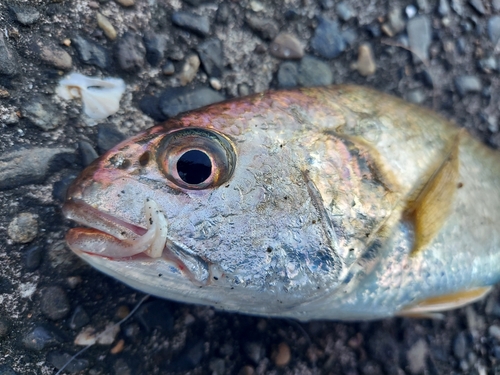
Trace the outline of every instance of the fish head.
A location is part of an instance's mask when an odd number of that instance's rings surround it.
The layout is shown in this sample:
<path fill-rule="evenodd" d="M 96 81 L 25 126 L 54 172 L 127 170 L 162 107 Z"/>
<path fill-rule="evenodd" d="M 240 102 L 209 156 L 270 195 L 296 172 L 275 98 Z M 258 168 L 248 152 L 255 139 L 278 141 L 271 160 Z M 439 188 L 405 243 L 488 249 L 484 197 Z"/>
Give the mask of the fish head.
<path fill-rule="evenodd" d="M 305 144 L 314 147 L 317 130 L 303 125 L 290 104 L 263 95 L 248 99 L 217 104 L 170 120 L 119 144 L 90 165 L 71 185 L 63 210 L 66 217 L 86 226 L 68 231 L 67 242 L 73 251 L 96 268 L 142 291 L 166 298 L 192 303 L 207 304 L 223 309 L 261 315 L 296 315 L 304 304 L 322 297 L 338 286 L 346 274 L 345 259 L 335 228 L 321 201 L 320 165 Z"/>

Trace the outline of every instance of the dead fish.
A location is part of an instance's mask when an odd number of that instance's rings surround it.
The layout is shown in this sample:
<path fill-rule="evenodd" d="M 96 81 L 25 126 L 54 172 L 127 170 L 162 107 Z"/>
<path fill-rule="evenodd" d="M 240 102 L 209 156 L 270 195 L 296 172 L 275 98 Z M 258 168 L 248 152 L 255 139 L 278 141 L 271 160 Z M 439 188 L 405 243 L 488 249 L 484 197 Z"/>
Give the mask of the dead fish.
<path fill-rule="evenodd" d="M 66 217 L 86 226 L 71 229 L 66 236 L 70 248 L 89 264 L 137 289 L 160 297 L 254 315 L 296 318 L 300 320 L 323 319 L 355 320 L 384 318 L 396 315 L 424 315 L 461 306 L 483 297 L 500 278 L 500 192 L 500 154 L 477 141 L 466 132 L 432 112 L 379 92 L 357 86 L 333 86 L 264 93 L 212 105 L 177 117 L 121 143 L 93 163 L 72 183 L 63 210 Z"/>

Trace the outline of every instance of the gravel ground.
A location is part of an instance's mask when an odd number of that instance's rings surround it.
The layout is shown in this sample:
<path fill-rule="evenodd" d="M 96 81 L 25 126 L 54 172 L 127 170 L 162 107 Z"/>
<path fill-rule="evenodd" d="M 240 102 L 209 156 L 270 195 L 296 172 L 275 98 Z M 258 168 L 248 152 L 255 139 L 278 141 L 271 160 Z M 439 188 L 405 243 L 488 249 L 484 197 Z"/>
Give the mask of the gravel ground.
<path fill-rule="evenodd" d="M 91 269 L 73 255 L 64 244 L 64 235 L 70 223 L 63 219 L 60 210 L 66 186 L 88 162 L 120 140 L 177 112 L 169 104 L 177 100 L 186 110 L 209 102 L 273 88 L 334 83 L 353 83 L 369 86 L 433 109 L 455 121 L 494 148 L 500 148 L 499 115 L 500 0 L 383 1 L 291 0 L 278 1 L 130 0 L 38 0 L 20 1 L 2 0 L 0 10 L 0 374 L 53 374 L 80 348 L 73 340 L 87 326 L 98 332 L 127 315 L 143 295 Z M 99 374 L 364 374 L 500 374 L 500 309 L 498 288 L 483 302 L 446 314 L 443 320 L 390 319 L 376 322 L 344 323 L 322 321 L 306 323 L 222 313 L 206 308 L 149 298 L 118 332 L 109 332 L 110 342 L 93 346 L 79 357 L 62 373 Z M 90 76 L 121 77 L 128 85 L 117 114 L 98 122 L 83 116 L 80 102 L 63 101 L 54 95 L 59 79 L 73 70 Z"/>

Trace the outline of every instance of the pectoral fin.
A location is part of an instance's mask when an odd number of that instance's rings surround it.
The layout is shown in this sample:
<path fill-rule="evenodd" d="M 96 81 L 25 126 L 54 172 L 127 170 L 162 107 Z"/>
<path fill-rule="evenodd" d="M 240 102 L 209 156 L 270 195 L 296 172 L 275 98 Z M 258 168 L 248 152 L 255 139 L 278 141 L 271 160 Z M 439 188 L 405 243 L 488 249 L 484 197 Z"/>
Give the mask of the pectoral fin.
<path fill-rule="evenodd" d="M 443 295 L 422 300 L 417 303 L 402 309 L 397 315 L 408 317 L 434 317 L 434 314 L 443 311 L 458 308 L 481 299 L 487 294 L 489 293 L 492 288 L 490 285 L 486 287 L 479 287 L 466 290 L 460 292 Z"/>
<path fill-rule="evenodd" d="M 459 133 L 446 159 L 431 177 L 429 181 L 410 204 L 407 210 L 407 216 L 414 225 L 415 234 L 414 245 L 412 251 L 412 255 L 416 254 L 426 247 L 437 234 L 445 222 L 451 210 L 455 192 L 459 184 L 458 180 L 459 176 L 459 160 L 458 156 L 459 146 Z"/>

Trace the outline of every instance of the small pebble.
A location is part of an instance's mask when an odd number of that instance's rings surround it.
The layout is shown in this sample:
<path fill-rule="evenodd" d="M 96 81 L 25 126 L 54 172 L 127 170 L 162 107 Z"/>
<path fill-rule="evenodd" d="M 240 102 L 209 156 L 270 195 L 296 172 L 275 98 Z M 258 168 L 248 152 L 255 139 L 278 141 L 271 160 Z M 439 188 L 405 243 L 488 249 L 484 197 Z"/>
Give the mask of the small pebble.
<path fill-rule="evenodd" d="M 275 353 L 274 354 L 273 359 L 276 366 L 281 367 L 288 365 L 290 361 L 291 357 L 291 353 L 290 348 L 288 344 L 283 342 L 284 343 L 280 343 Z"/>
<path fill-rule="evenodd" d="M 221 90 L 222 86 L 222 84 L 220 80 L 212 77 L 209 81 L 212 88 L 218 91 Z"/>
<path fill-rule="evenodd" d="M 498 63 L 495 57 L 491 56 L 486 58 L 485 58 L 478 61 L 479 66 L 482 71 L 488 74 L 490 74 L 495 71 L 498 71 Z"/>
<path fill-rule="evenodd" d="M 200 60 L 197 54 L 192 54 L 187 58 L 185 63 L 182 68 L 181 72 L 179 73 L 178 77 L 182 86 L 184 86 L 193 81 L 197 73 L 200 66 Z"/>
<path fill-rule="evenodd" d="M 122 339 L 120 339 L 116 344 L 110 351 L 111 354 L 117 354 L 123 351 L 125 345 L 125 341 Z"/>
<path fill-rule="evenodd" d="M 272 55 L 278 58 L 285 59 L 301 59 L 304 55 L 304 48 L 302 44 L 294 35 L 287 33 L 280 33 L 273 41 L 270 46 L 269 50 Z"/>
<path fill-rule="evenodd" d="M 212 375 L 221 375 L 225 374 L 225 360 L 221 358 L 215 358 L 211 360 L 210 359 L 209 368 L 212 372 Z"/>
<path fill-rule="evenodd" d="M 103 31 L 106 36 L 112 41 L 116 39 L 117 35 L 117 33 L 115 29 L 107 17 L 98 12 L 97 15 L 97 21 L 98 25 Z"/>
<path fill-rule="evenodd" d="M 406 100 L 412 103 L 419 104 L 423 103 L 425 101 L 426 97 L 424 92 L 420 89 L 413 89 L 415 90 L 410 90 L 406 95 Z"/>
<path fill-rule="evenodd" d="M 468 0 L 469 3 L 479 14 L 484 15 L 486 12 L 486 10 L 482 0 Z"/>
<path fill-rule="evenodd" d="M 250 3 L 250 8 L 255 12 L 260 12 L 264 10 L 265 9 L 263 4 L 262 3 L 258 1 L 252 0 Z"/>
<path fill-rule="evenodd" d="M 444 17 L 448 16 L 451 10 L 450 7 L 448 0 L 439 0 L 438 10 L 438 14 L 443 17 Z"/>
<path fill-rule="evenodd" d="M 346 22 L 353 18 L 355 14 L 352 8 L 349 4 L 349 3 L 345 1 L 340 1 L 336 6 L 336 12 L 340 19 Z"/>
<path fill-rule="evenodd" d="M 285 62 L 280 64 L 277 76 L 278 83 L 278 87 L 283 88 L 289 88 L 294 87 L 298 85 L 298 67 L 296 63 L 290 62 Z"/>
<path fill-rule="evenodd" d="M 162 73 L 165 75 L 171 75 L 175 73 L 175 67 L 172 61 L 171 60 L 167 60 L 164 64 L 162 68 Z"/>
<path fill-rule="evenodd" d="M 82 306 L 78 305 L 74 310 L 70 318 L 68 323 L 69 327 L 73 330 L 79 330 L 90 322 L 90 317 Z"/>
<path fill-rule="evenodd" d="M 405 8 L 405 12 L 408 18 L 410 19 L 414 17 L 417 13 L 417 8 L 413 5 L 409 5 Z"/>
<path fill-rule="evenodd" d="M 427 343 L 424 339 L 421 339 L 411 346 L 406 355 L 407 357 L 409 371 L 413 374 L 420 374 L 424 372 L 425 368 L 425 361 L 429 351 Z"/>
<path fill-rule="evenodd" d="M 495 45 L 497 44 L 500 38 L 500 16 L 496 15 L 493 15 L 488 21 L 488 25 L 487 27 L 488 31 L 488 35 L 490 39 L 491 42 Z"/>
<path fill-rule="evenodd" d="M 402 12 L 401 8 L 397 6 L 392 6 L 389 11 L 387 16 L 388 22 L 383 25 L 382 29 L 387 35 L 391 37 L 403 31 L 406 25 L 404 20 L 402 16 Z"/>
<path fill-rule="evenodd" d="M 51 286 L 43 289 L 41 298 L 40 302 L 40 306 L 42 313 L 50 319 L 54 320 L 58 320 L 63 318 L 69 313 L 70 309 L 70 305 L 65 291 L 61 287 L 57 286 Z"/>
<path fill-rule="evenodd" d="M 470 93 L 477 93 L 481 91 L 483 87 L 481 81 L 478 77 L 470 75 L 463 75 L 465 76 L 460 76 L 455 79 L 455 85 L 458 92 L 462 97 Z"/>
<path fill-rule="evenodd" d="M 464 359 L 467 353 L 467 346 L 468 346 L 466 333 L 464 332 L 460 332 L 456 337 L 453 343 L 453 350 L 454 356 L 458 359 Z"/>
<path fill-rule="evenodd" d="M 23 212 L 16 216 L 10 223 L 8 227 L 7 233 L 10 238 L 16 243 L 27 243 L 33 241 L 36 237 L 38 233 L 38 216 L 28 212 Z"/>
<path fill-rule="evenodd" d="M 311 41 L 311 48 L 319 55 L 327 59 L 332 59 L 340 55 L 345 49 L 346 45 L 337 22 L 326 19 L 321 17 L 319 20 L 319 24 L 315 30 L 314 35 Z"/>
<path fill-rule="evenodd" d="M 202 66 L 206 73 L 211 77 L 221 77 L 223 70 L 224 66 L 223 57 L 222 42 L 217 38 L 211 38 L 197 45 L 197 50 Z"/>
<path fill-rule="evenodd" d="M 64 366 L 65 372 L 73 373 L 77 372 L 81 372 L 87 369 L 89 365 L 89 361 L 85 359 L 80 357 L 76 358 L 72 358 L 73 356 L 72 354 L 59 352 L 60 351 L 52 351 L 47 356 L 47 361 L 53 365 L 56 369 L 60 369 Z"/>
<path fill-rule="evenodd" d="M 175 372 L 181 372 L 185 373 L 193 369 L 198 366 L 203 358 L 204 354 L 204 341 L 199 341 L 195 343 L 186 343 L 185 347 L 172 363 L 171 362 L 170 368 Z"/>
<path fill-rule="evenodd" d="M 167 41 L 165 36 L 157 34 L 151 31 L 147 31 L 144 35 L 143 39 L 146 50 L 146 59 L 151 66 L 157 66 L 161 61 L 163 59 Z"/>
<path fill-rule="evenodd" d="M 65 341 L 57 330 L 51 326 L 47 325 L 35 327 L 26 333 L 23 338 L 23 344 L 25 348 L 32 350 L 40 351 L 47 347 L 56 345 Z"/>
<path fill-rule="evenodd" d="M 172 330 L 174 322 L 173 316 L 169 313 L 170 307 L 169 303 L 167 301 L 157 300 L 158 301 L 148 302 L 142 305 L 137 311 L 134 317 L 143 327 L 147 332 L 151 332 L 155 329 L 159 329 L 165 332 L 168 332 Z"/>
<path fill-rule="evenodd" d="M 409 41 L 409 45 L 414 57 L 414 62 L 424 61 L 428 61 L 429 57 L 429 47 L 431 43 L 432 37 L 431 22 L 428 16 L 424 15 L 421 15 L 416 17 L 409 20 L 407 25 L 407 29 Z"/>
<path fill-rule="evenodd" d="M 299 85 L 306 87 L 327 85 L 332 84 L 333 80 L 333 74 L 328 65 L 321 61 L 313 57 L 305 56 L 300 62 L 299 66 L 298 75 L 298 81 Z"/>
<path fill-rule="evenodd" d="M 80 36 L 76 36 L 71 39 L 73 45 L 77 51 L 78 55 L 80 59 L 83 63 L 96 66 L 102 69 L 107 69 L 111 64 L 111 60 L 109 52 L 102 46 L 94 42 Z"/>
<path fill-rule="evenodd" d="M 245 20 L 249 27 L 254 31 L 262 38 L 265 40 L 271 40 L 275 38 L 279 32 L 279 28 L 277 23 L 272 19 L 263 17 L 259 15 L 249 13 L 246 15 Z"/>
<path fill-rule="evenodd" d="M 178 11 L 173 13 L 172 17 L 172 21 L 175 25 L 196 33 L 202 36 L 207 36 L 210 32 L 210 25 L 208 17 L 204 16 L 199 16 L 189 12 L 182 11 Z"/>
<path fill-rule="evenodd" d="M 9 331 L 10 325 L 8 321 L 3 318 L 1 319 L 0 320 L 0 339 L 1 339 L 7 335 Z"/>
<path fill-rule="evenodd" d="M 189 89 L 184 87 L 178 88 L 167 88 L 161 95 L 159 101 L 159 107 L 163 114 L 168 118 L 173 117 L 180 113 L 224 100 L 225 98 L 218 92 L 208 88 Z"/>
<path fill-rule="evenodd" d="M 126 361 L 122 358 L 118 358 L 114 364 L 113 366 L 114 372 L 115 375 L 134 375 L 133 371 L 130 368 Z"/>
<path fill-rule="evenodd" d="M 97 139 L 97 147 L 101 155 L 122 141 L 126 138 L 124 134 L 117 130 L 114 126 L 107 124 L 103 124 L 98 126 Z"/>
<path fill-rule="evenodd" d="M 130 7 L 134 5 L 135 4 L 135 0 L 115 0 L 117 3 L 125 7 Z"/>
<path fill-rule="evenodd" d="M 238 95 L 241 96 L 246 96 L 250 95 L 251 91 L 249 85 L 245 83 L 242 83 L 238 85 Z"/>
<path fill-rule="evenodd" d="M 31 25 L 35 23 L 40 17 L 40 12 L 34 7 L 27 5 L 13 5 L 9 7 L 14 13 L 16 17 L 17 21 L 24 25 Z"/>
<path fill-rule="evenodd" d="M 249 343 L 245 343 L 243 347 L 244 351 L 247 356 L 254 364 L 258 365 L 263 357 L 265 356 L 265 349 L 260 342 L 247 342 Z"/>
<path fill-rule="evenodd" d="M 72 57 L 63 48 L 56 45 L 50 42 L 39 40 L 29 44 L 29 53 L 32 53 L 36 56 L 41 60 L 50 65 L 56 68 L 63 70 L 68 70 L 72 68 Z"/>
<path fill-rule="evenodd" d="M 80 156 L 81 162 L 84 167 L 86 167 L 92 163 L 96 158 L 97 160 L 98 155 L 97 153 L 93 147 L 89 142 L 82 140 L 78 142 L 78 149 Z"/>
<path fill-rule="evenodd" d="M 358 49 L 358 58 L 357 62 L 353 64 L 353 68 L 357 70 L 361 76 L 366 76 L 373 75 L 376 70 L 376 66 L 373 54 L 373 51 L 370 44 L 366 43 L 362 43 Z"/>
<path fill-rule="evenodd" d="M 451 6 L 455 13 L 456 13 L 460 16 L 464 16 L 464 11 L 463 0 L 451 0 Z"/>
<path fill-rule="evenodd" d="M 231 9 L 227 3 L 223 2 L 219 6 L 217 10 L 216 17 L 216 22 L 219 24 L 227 24 L 228 21 L 231 13 Z"/>
<path fill-rule="evenodd" d="M 255 373 L 254 367 L 247 365 L 243 367 L 242 367 L 238 373 L 238 375 L 254 375 Z"/>
<path fill-rule="evenodd" d="M 417 3 L 419 10 L 423 13 L 429 12 L 428 11 L 430 7 L 428 1 L 429 0 L 417 0 Z"/>
<path fill-rule="evenodd" d="M 152 95 L 146 95 L 141 98 L 138 104 L 141 111 L 145 114 L 150 117 L 154 120 L 158 122 L 165 121 L 168 117 L 163 114 L 159 106 L 159 97 Z"/>
<path fill-rule="evenodd" d="M 44 251 L 43 247 L 36 245 L 30 245 L 32 246 L 28 247 L 24 253 L 24 265 L 27 270 L 31 272 L 36 270 L 39 266 L 41 262 L 43 257 Z"/>
<path fill-rule="evenodd" d="M 496 325 L 491 325 L 488 329 L 488 331 L 489 335 L 495 338 L 496 340 L 500 341 L 500 327 Z"/>
<path fill-rule="evenodd" d="M 138 34 L 133 34 L 127 31 L 120 39 L 117 43 L 116 50 L 116 56 L 119 67 L 125 71 L 132 72 L 140 70 L 144 65 L 145 60 L 146 52 L 142 39 Z"/>
<path fill-rule="evenodd" d="M 22 112 L 23 116 L 30 120 L 33 124 L 45 131 L 52 130 L 64 124 L 65 120 L 64 116 L 55 104 L 53 104 L 49 98 L 41 95 L 37 95 L 27 100 L 22 107 Z"/>

